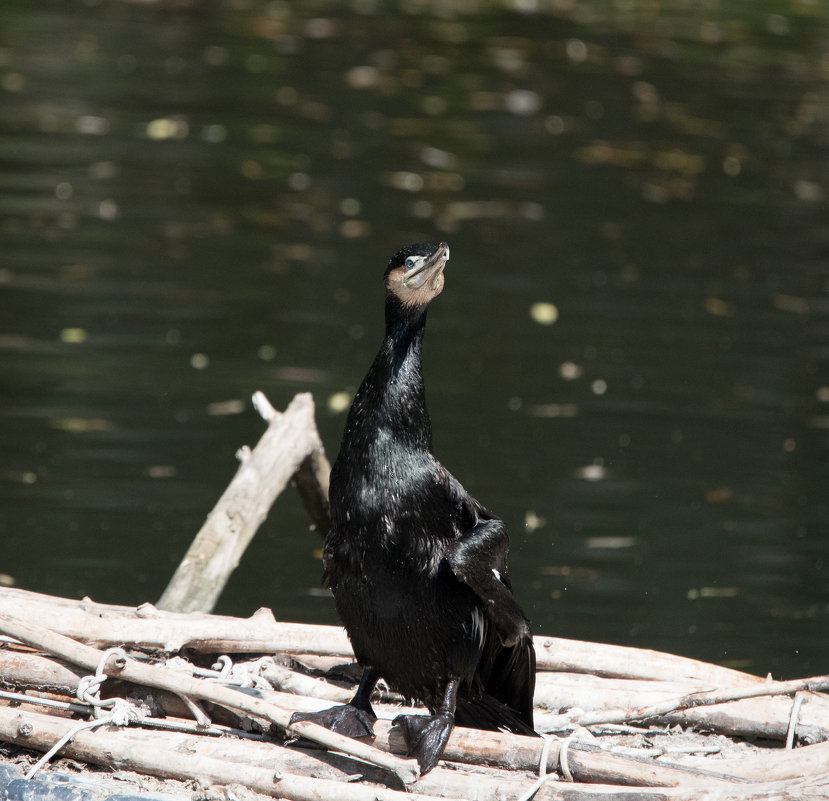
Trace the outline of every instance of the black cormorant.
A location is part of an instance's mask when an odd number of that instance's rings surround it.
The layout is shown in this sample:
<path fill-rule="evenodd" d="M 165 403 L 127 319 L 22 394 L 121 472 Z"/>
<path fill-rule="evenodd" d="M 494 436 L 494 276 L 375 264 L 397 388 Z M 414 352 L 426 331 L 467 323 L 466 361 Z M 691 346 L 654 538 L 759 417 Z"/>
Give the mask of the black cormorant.
<path fill-rule="evenodd" d="M 423 773 L 435 766 L 455 725 L 534 735 L 532 709 L 536 661 L 528 621 L 514 599 L 507 570 L 508 535 L 504 523 L 475 500 L 432 454 L 431 422 L 426 408 L 421 356 L 428 304 L 442 291 L 450 248 L 419 243 L 401 249 L 386 268 L 385 336 L 378 353 L 354 399 L 347 420 L 341 449 L 331 471 L 330 498 L 332 526 L 324 545 L 324 575 L 364 673 L 356 695 L 349 704 L 294 719 L 309 719 L 350 736 L 370 735 L 375 717 L 369 701 L 377 680 L 383 678 L 395 690 L 426 705 L 432 715 L 400 715 L 395 719 Z"/>

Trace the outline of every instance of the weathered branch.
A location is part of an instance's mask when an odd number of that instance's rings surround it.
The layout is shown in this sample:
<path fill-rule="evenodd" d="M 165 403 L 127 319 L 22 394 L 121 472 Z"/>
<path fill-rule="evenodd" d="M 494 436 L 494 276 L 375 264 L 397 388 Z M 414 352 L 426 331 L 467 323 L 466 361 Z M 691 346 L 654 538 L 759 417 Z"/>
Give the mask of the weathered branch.
<path fill-rule="evenodd" d="M 588 673 L 598 676 L 611 676 L 615 678 L 678 681 L 687 681 L 707 687 L 733 687 L 755 684 L 764 680 L 743 672 L 688 658 L 657 651 L 610 644 L 600 644 L 542 636 L 534 638 L 538 670 L 578 673 Z"/>
<path fill-rule="evenodd" d="M 330 473 L 330 465 L 317 431 L 312 412 L 311 422 L 314 430 L 310 432 L 311 440 L 316 439 L 316 444 L 302 460 L 293 476 L 294 484 L 315 528 L 322 534 L 326 533 L 330 526 L 330 514 L 328 497 Z M 256 391 L 252 398 L 254 407 L 266 423 L 270 424 L 280 413 L 274 409 L 262 391 Z"/>
<path fill-rule="evenodd" d="M 657 717 L 666 724 L 706 728 L 723 734 L 778 740 L 786 740 L 792 703 L 784 694 L 823 687 L 822 677 L 791 682 L 773 682 L 757 679 L 756 683 L 714 690 L 689 681 L 637 680 L 595 677 L 587 674 L 540 672 L 537 677 L 535 707 L 572 710 L 565 717 L 573 724 L 588 726 L 604 723 L 619 723 Z M 821 694 L 809 694 L 810 704 L 802 708 L 796 728 L 800 741 L 815 742 L 829 739 L 829 699 Z M 536 721 L 541 730 L 560 730 L 564 724 L 552 716 L 541 713 Z"/>
<path fill-rule="evenodd" d="M 240 451 L 241 466 L 196 536 L 158 603 L 160 608 L 172 611 L 211 611 L 259 526 L 265 519 L 274 500 L 302 466 L 299 487 L 317 525 L 325 527 L 327 518 L 327 462 L 314 420 L 314 405 L 310 393 L 297 394 L 283 414 L 276 413 L 261 393 L 256 393 L 255 402 L 261 413 L 269 415 L 268 428 L 254 449 Z M 318 485 L 324 479 L 324 488 Z"/>
<path fill-rule="evenodd" d="M 819 676 L 805 679 L 779 682 L 767 681 L 760 685 L 744 688 L 703 692 L 693 692 L 645 707 L 637 708 L 603 710 L 585 714 L 579 718 L 579 724 L 586 726 L 602 723 L 620 723 L 657 717 L 678 711 L 705 706 L 717 705 L 740 700 L 768 696 L 791 695 L 800 691 L 820 691 L 829 689 L 829 676 Z"/>

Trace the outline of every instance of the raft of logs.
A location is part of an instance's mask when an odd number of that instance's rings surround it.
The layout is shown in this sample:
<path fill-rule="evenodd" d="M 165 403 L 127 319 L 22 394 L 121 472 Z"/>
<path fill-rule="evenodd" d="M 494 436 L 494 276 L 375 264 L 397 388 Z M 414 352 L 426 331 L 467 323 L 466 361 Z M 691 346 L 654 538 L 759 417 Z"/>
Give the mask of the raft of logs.
<path fill-rule="evenodd" d="M 542 636 L 534 638 L 538 668 L 534 718 L 541 738 L 455 728 L 439 766 L 422 777 L 391 721 L 410 706 L 380 683 L 372 703 L 378 715 L 373 739 L 351 740 L 308 722 L 289 723 L 294 711 L 313 712 L 351 699 L 360 673 L 344 631 L 338 627 L 278 622 L 267 608 L 243 619 L 208 613 L 270 504 L 293 476 L 317 527 L 326 526 L 327 463 L 314 423 L 311 396 L 299 395 L 282 415 L 259 394 L 255 404 L 270 426 L 256 449 L 240 451 L 241 467 L 194 542 L 158 605 L 120 606 L 53 597 L 14 588 L 0 588 L 0 798 L 6 801 L 125 801 L 135 795 L 147 800 L 252 801 L 260 796 L 313 801 L 393 801 L 433 799 L 611 801 L 699 801 L 829 799 L 829 675 L 783 682 L 665 653 Z"/>

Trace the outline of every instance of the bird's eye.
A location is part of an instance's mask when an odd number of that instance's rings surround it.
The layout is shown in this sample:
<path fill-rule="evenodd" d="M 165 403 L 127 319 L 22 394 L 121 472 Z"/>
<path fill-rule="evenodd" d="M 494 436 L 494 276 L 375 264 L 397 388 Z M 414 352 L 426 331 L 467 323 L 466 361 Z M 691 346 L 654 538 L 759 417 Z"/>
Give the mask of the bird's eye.
<path fill-rule="evenodd" d="M 412 257 L 408 257 L 405 261 L 404 265 L 406 270 L 411 270 L 415 265 L 415 261 Z"/>

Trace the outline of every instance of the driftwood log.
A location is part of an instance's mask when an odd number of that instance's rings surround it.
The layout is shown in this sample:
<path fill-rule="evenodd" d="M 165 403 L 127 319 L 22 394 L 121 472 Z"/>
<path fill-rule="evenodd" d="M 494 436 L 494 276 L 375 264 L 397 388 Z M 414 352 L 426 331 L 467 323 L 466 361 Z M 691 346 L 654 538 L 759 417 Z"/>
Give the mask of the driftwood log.
<path fill-rule="evenodd" d="M 310 393 L 297 394 L 283 414 L 275 411 L 262 393 L 256 393 L 253 398 L 255 406 L 269 426 L 254 450 L 243 448 L 236 454 L 241 463 L 236 474 L 199 531 L 158 602 L 159 608 L 174 611 L 211 611 L 258 528 L 265 519 L 272 504 L 288 483 L 293 478 L 315 525 L 323 529 L 328 529 L 328 506 L 327 499 L 329 466 L 314 420 L 314 404 Z"/>

